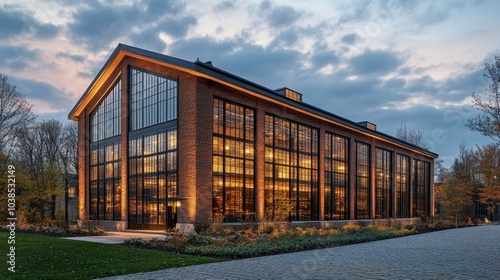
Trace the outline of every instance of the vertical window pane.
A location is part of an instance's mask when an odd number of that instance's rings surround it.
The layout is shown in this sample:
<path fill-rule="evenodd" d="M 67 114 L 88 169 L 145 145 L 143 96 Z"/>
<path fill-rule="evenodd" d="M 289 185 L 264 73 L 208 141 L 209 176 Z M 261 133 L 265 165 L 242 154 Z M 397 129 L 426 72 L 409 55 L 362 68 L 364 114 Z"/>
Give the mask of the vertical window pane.
<path fill-rule="evenodd" d="M 265 120 L 265 188 L 264 192 L 265 200 L 265 213 L 277 220 L 318 220 L 318 133 L 317 129 L 282 118 L 266 115 Z"/>
<path fill-rule="evenodd" d="M 375 217 L 378 218 L 390 218 L 392 214 L 392 152 L 378 148 L 376 150 L 376 164 L 375 193 L 375 206 L 376 210 Z"/>
<path fill-rule="evenodd" d="M 225 222 L 236 222 L 253 219 L 255 210 L 254 205 L 254 150 L 255 146 L 254 125 L 254 110 L 240 105 L 215 98 L 213 102 L 213 193 L 212 201 L 213 205 L 213 213 L 223 215 Z"/>
<path fill-rule="evenodd" d="M 90 115 L 90 143 L 95 142 L 115 136 L 120 135 L 121 131 L 121 80 L 119 79 L 115 86 L 108 92 L 106 96 L 99 104 Z"/>
<path fill-rule="evenodd" d="M 326 132 L 325 135 L 325 219 L 348 219 L 348 147 L 349 139 L 345 137 Z"/>
<path fill-rule="evenodd" d="M 177 119 L 177 81 L 150 73 L 138 70 L 133 68 L 131 71 L 130 99 L 130 106 L 131 112 L 130 127 L 132 131 Z"/>
<path fill-rule="evenodd" d="M 370 163 L 370 149 L 369 145 L 357 141 L 356 146 L 356 219 L 366 219 L 370 218 Z"/>

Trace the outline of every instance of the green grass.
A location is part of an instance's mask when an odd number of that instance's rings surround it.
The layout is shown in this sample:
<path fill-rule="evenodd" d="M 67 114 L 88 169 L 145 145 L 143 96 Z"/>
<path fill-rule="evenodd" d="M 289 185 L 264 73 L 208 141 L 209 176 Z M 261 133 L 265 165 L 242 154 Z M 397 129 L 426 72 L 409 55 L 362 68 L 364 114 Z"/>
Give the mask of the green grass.
<path fill-rule="evenodd" d="M 141 249 L 109 244 L 103 244 L 80 241 L 69 240 L 38 235 L 16 233 L 16 273 L 7 270 L 9 266 L 6 262 L 10 247 L 7 243 L 8 232 L 0 232 L 0 248 L 1 260 L 0 279 L 89 279 L 142 272 L 220 261 L 214 258 L 191 256 L 165 252 Z"/>

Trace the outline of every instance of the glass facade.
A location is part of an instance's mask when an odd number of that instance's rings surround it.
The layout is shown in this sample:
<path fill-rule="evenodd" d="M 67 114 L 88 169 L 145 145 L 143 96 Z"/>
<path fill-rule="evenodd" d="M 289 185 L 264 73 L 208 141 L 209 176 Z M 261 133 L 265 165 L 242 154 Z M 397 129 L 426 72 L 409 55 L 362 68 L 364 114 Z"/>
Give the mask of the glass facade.
<path fill-rule="evenodd" d="M 376 147 L 376 151 L 375 158 L 376 158 L 375 171 L 376 176 L 375 179 L 375 218 L 390 218 L 392 215 L 392 195 L 393 191 L 392 182 L 392 152 L 382 149 Z"/>
<path fill-rule="evenodd" d="M 280 220 L 319 220 L 318 210 L 319 200 L 318 181 L 318 130 L 308 126 L 282 118 L 270 115 L 265 115 L 265 188 L 264 192 L 265 200 L 265 214 L 269 217 Z"/>
<path fill-rule="evenodd" d="M 370 146 L 367 144 L 359 142 L 356 142 L 356 207 L 355 211 L 356 215 L 356 219 L 366 219 L 370 218 L 370 201 L 371 197 L 370 192 Z"/>
<path fill-rule="evenodd" d="M 117 136 L 121 134 L 121 80 L 118 81 L 108 94 L 105 97 L 93 111 L 90 115 L 90 141 L 95 142 L 112 137 Z"/>
<path fill-rule="evenodd" d="M 129 224 L 140 225 L 144 228 L 163 228 L 173 225 L 168 225 L 168 220 L 175 220 L 176 207 L 175 200 L 177 196 L 177 131 L 175 127 L 170 129 L 139 136 L 129 140 Z"/>
<path fill-rule="evenodd" d="M 121 132 L 121 81 L 119 80 L 98 105 L 90 115 L 90 150 L 89 179 L 89 218 L 96 220 L 121 220 L 121 178 L 120 169 L 121 165 L 120 142 L 119 136 Z"/>
<path fill-rule="evenodd" d="M 430 163 L 419 160 L 413 159 L 412 167 L 413 169 L 412 186 L 413 184 L 413 217 L 429 216 L 430 210 Z"/>
<path fill-rule="evenodd" d="M 325 135 L 325 195 L 324 199 L 325 213 L 325 220 L 341 219 L 342 220 L 348 219 L 349 211 L 348 197 L 349 197 L 348 163 L 349 147 L 349 139 L 345 137 L 326 132 Z"/>
<path fill-rule="evenodd" d="M 396 159 L 396 199 L 395 203 L 396 211 L 396 218 L 409 218 L 410 202 L 410 159 L 408 156 L 400 155 L 398 154 Z"/>
<path fill-rule="evenodd" d="M 130 72 L 130 128 L 132 131 L 159 124 L 177 119 L 177 81 L 172 79 L 137 69 L 132 68 Z"/>
<path fill-rule="evenodd" d="M 130 72 L 130 94 L 129 98 L 130 110 L 129 120 L 130 124 L 128 155 L 128 212 L 129 227 L 137 229 L 163 229 L 175 226 L 176 216 L 176 201 L 178 197 L 177 158 L 177 81 L 172 79 L 131 67 Z"/>
<path fill-rule="evenodd" d="M 222 214 L 225 222 L 233 222 L 253 220 L 255 215 L 255 193 L 254 189 L 255 181 L 254 175 L 255 157 L 255 114 L 254 110 L 247 107 L 215 98 L 213 101 L 213 195 L 212 200 L 213 214 Z"/>

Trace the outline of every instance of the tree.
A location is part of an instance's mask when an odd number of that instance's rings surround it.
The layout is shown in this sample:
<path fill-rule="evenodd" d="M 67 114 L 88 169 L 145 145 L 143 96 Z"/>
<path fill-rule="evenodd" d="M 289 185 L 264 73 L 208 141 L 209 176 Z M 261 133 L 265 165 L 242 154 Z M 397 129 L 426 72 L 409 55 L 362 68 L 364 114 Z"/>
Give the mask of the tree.
<path fill-rule="evenodd" d="M 52 120 L 42 122 L 26 127 L 18 129 L 17 134 L 17 148 L 15 153 L 17 164 L 19 167 L 16 173 L 20 180 L 17 188 L 22 192 L 19 196 L 20 205 L 24 206 L 28 211 L 27 215 L 30 221 L 40 222 L 46 217 L 55 219 L 56 213 L 56 197 L 62 193 L 63 189 L 63 180 L 60 156 L 61 146 L 64 141 L 63 136 L 63 126 L 59 121 Z"/>
<path fill-rule="evenodd" d="M 7 80 L 7 76 L 0 74 L 0 154 L 8 155 L 10 153 L 6 150 L 7 146 L 12 147 L 13 145 L 12 141 L 14 138 L 16 129 L 27 126 L 34 121 L 34 115 L 31 111 L 32 105 L 29 104 L 24 95 L 18 92 L 15 85 L 11 85 Z"/>
<path fill-rule="evenodd" d="M 471 208 L 477 199 L 477 194 L 479 187 L 474 171 L 477 163 L 476 159 L 472 150 L 466 148 L 465 144 L 460 144 L 460 154 L 455 160 L 450 171 L 443 171 L 442 177 L 444 182 L 442 186 L 436 188 L 436 197 L 439 201 L 445 213 L 452 215 L 458 227 L 458 218 L 468 216 Z"/>
<path fill-rule="evenodd" d="M 396 135 L 396 137 L 402 140 L 415 145 L 423 149 L 428 149 L 428 145 L 423 139 L 423 132 L 421 131 L 414 131 L 412 130 L 408 131 L 407 127 L 405 122 L 401 122 L 401 127 L 397 130 Z"/>
<path fill-rule="evenodd" d="M 500 56 L 495 56 L 495 62 L 491 64 L 485 63 L 485 69 L 488 73 L 483 75 L 491 80 L 491 84 L 486 88 L 484 94 L 472 93 L 473 101 L 473 106 L 480 110 L 481 114 L 473 118 L 469 119 L 466 125 L 471 130 L 480 132 L 482 135 L 490 137 L 496 142 L 500 142 L 500 94 L 499 90 L 500 76 Z"/>
<path fill-rule="evenodd" d="M 489 144 L 478 148 L 476 152 L 476 156 L 478 160 L 477 171 L 480 175 L 481 181 L 483 188 L 481 188 L 479 193 L 481 202 L 487 205 L 488 212 L 492 220 L 493 210 L 500 205 L 500 144 L 495 143 L 493 144 Z"/>

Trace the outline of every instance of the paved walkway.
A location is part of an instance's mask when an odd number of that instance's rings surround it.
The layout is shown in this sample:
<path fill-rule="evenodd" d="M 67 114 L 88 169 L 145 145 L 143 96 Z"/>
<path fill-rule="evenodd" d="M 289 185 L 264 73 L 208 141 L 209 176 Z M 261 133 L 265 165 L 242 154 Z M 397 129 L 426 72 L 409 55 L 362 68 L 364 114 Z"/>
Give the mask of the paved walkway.
<path fill-rule="evenodd" d="M 137 238 L 141 238 L 144 240 L 148 241 L 153 238 L 165 239 L 166 236 L 164 232 L 152 231 L 127 231 L 123 232 L 106 232 L 107 235 L 99 236 L 94 236 L 72 237 L 67 237 L 63 239 L 65 239 L 85 241 L 92 242 L 110 244 L 119 244 L 124 243 L 124 239 Z"/>
<path fill-rule="evenodd" d="M 500 226 L 496 225 L 448 230 L 387 240 L 340 247 L 271 256 L 178 268 L 107 278 L 106 279 L 213 279 L 500 279 Z"/>

